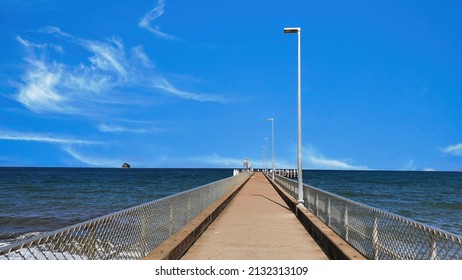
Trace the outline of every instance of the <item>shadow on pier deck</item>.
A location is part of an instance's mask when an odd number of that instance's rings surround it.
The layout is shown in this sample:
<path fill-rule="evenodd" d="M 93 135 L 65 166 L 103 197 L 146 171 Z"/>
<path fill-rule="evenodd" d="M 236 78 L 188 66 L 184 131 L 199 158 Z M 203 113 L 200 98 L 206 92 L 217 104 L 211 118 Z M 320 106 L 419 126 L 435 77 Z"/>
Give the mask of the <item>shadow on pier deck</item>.
<path fill-rule="evenodd" d="M 184 228 L 147 255 L 145 259 L 177 259 L 194 260 L 217 259 L 247 259 L 256 260 L 261 259 L 268 260 L 272 259 L 325 260 L 334 258 L 345 259 L 363 259 L 362 255 L 333 233 L 312 215 L 296 206 L 297 202 L 276 186 L 272 185 L 262 173 L 255 173 L 245 185 L 237 187 L 222 199 L 211 206 Z"/>

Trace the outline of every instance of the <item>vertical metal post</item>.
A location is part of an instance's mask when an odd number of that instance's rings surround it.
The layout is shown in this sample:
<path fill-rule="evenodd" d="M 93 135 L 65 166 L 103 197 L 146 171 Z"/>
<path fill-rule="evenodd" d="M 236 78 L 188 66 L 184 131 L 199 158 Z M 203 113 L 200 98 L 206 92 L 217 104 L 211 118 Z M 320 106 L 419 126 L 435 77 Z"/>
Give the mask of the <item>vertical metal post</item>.
<path fill-rule="evenodd" d="M 146 215 L 144 211 L 144 207 L 141 211 L 140 223 L 141 229 L 140 239 L 140 244 L 141 248 L 140 249 L 141 253 L 141 257 L 143 257 L 147 255 L 148 253 L 147 242 L 148 238 L 147 227 L 148 222 L 147 219 L 147 213 Z"/>
<path fill-rule="evenodd" d="M 171 199 L 170 204 L 170 209 L 169 230 L 169 237 L 172 236 L 173 230 L 173 203 Z"/>
<path fill-rule="evenodd" d="M 302 136 L 301 113 L 301 29 L 299 28 L 297 33 L 298 35 L 298 174 L 298 182 L 299 188 L 298 199 L 300 203 L 303 203 L 303 191 L 302 158 Z"/>
<path fill-rule="evenodd" d="M 328 198 L 327 209 L 328 223 L 328 227 L 331 227 L 331 200 L 329 195 Z"/>
<path fill-rule="evenodd" d="M 191 219 L 191 208 L 192 210 L 191 205 L 191 193 L 189 193 L 188 198 L 188 203 L 187 218 L 187 222 L 189 223 Z"/>
<path fill-rule="evenodd" d="M 275 166 L 274 149 L 274 118 L 270 118 L 269 121 L 271 121 L 272 125 L 272 179 L 274 182 L 275 170 Z"/>
<path fill-rule="evenodd" d="M 316 192 L 315 205 L 316 215 L 319 219 L 319 213 L 318 209 L 319 211 L 319 204 L 318 206 L 319 201 L 318 203 L 319 196 L 318 192 Z"/>
<path fill-rule="evenodd" d="M 298 150 L 298 181 L 298 201 L 303 204 L 303 186 L 302 163 L 302 141 L 301 110 L 301 30 L 300 26 L 295 28 L 284 28 L 284 33 L 297 33 L 298 37 L 298 106 L 297 104 L 298 110 Z"/>
<path fill-rule="evenodd" d="M 97 247 L 97 240 L 94 223 L 90 228 L 89 231 L 89 241 L 84 248 L 86 248 L 85 252 L 88 257 L 89 260 L 94 260 L 96 259 Z"/>
<path fill-rule="evenodd" d="M 434 235 L 432 231 L 430 234 L 430 259 L 432 260 L 436 260 L 438 259 L 437 254 L 437 247 L 435 235 Z"/>
<path fill-rule="evenodd" d="M 266 174 L 268 174 L 268 168 L 269 170 L 268 163 L 268 137 L 263 138 L 266 140 L 266 155 L 265 164 Z"/>
<path fill-rule="evenodd" d="M 348 204 L 345 205 L 344 220 L 345 237 L 346 242 L 347 241 L 349 241 L 349 229 L 348 212 Z"/>
<path fill-rule="evenodd" d="M 308 187 L 307 192 L 307 202 L 306 206 L 307 204 L 307 209 L 310 210 L 311 210 L 310 195 L 310 190 Z"/>
<path fill-rule="evenodd" d="M 377 215 L 374 211 L 373 221 L 372 232 L 372 245 L 373 249 L 374 259 L 377 260 L 379 259 L 379 254 L 378 233 Z"/>

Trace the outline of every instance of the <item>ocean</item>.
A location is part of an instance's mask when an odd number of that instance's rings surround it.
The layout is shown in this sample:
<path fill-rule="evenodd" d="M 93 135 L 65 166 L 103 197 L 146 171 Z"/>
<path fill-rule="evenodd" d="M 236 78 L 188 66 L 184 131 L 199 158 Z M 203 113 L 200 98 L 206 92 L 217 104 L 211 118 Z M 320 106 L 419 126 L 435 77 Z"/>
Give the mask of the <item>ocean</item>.
<path fill-rule="evenodd" d="M 0 168 L 0 247 L 41 233 L 58 229 L 190 189 L 225 178 L 232 176 L 233 169 L 161 169 L 79 168 Z M 382 171 L 332 171 L 304 170 L 304 183 L 354 200 L 372 206 L 457 234 L 462 236 L 462 172 L 404 172 Z"/>

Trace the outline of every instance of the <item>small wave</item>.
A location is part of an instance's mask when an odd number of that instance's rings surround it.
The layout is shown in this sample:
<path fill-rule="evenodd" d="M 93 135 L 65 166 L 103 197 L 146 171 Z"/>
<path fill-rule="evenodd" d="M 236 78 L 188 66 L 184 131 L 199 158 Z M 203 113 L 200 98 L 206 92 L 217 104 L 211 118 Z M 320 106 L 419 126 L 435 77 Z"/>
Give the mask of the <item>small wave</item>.
<path fill-rule="evenodd" d="M 32 238 L 41 234 L 46 233 L 44 232 L 30 232 L 26 233 L 12 233 L 8 234 L 0 235 L 0 248 L 25 240 Z"/>

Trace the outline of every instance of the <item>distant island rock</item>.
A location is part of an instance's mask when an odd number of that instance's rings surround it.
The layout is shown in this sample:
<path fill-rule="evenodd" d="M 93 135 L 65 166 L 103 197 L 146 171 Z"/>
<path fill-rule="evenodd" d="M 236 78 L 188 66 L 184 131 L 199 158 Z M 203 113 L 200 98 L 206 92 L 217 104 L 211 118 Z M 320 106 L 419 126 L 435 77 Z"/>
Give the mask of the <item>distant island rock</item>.
<path fill-rule="evenodd" d="M 122 166 L 122 168 L 131 168 L 131 167 L 128 163 L 124 163 Z"/>

